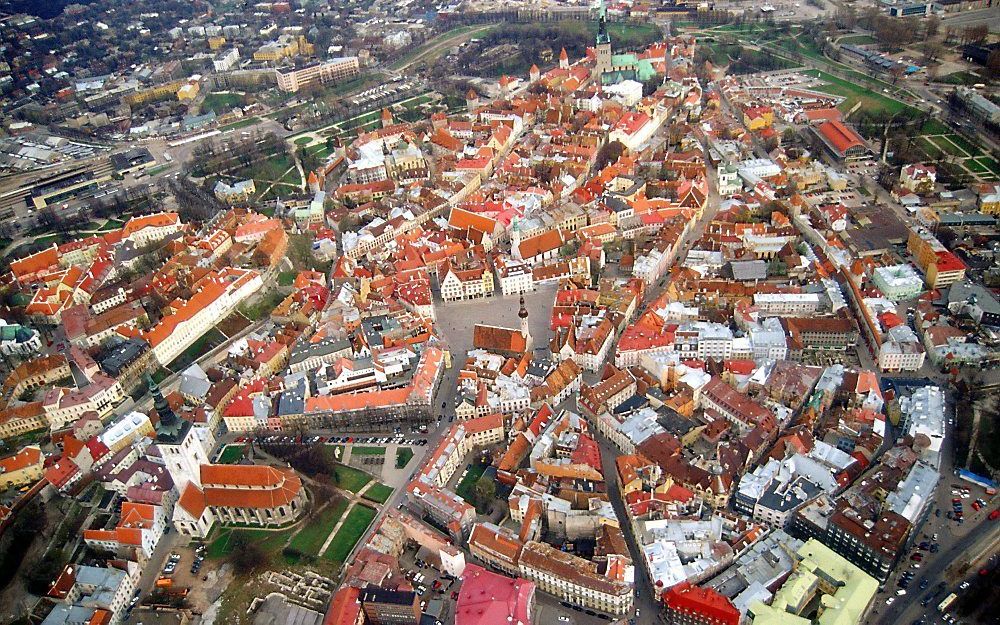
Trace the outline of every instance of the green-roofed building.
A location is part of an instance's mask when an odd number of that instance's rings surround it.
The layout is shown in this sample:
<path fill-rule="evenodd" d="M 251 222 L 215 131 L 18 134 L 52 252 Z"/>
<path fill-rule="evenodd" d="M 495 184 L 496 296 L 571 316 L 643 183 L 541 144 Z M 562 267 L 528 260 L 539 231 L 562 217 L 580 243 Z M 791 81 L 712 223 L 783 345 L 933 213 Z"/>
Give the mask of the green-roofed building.
<path fill-rule="evenodd" d="M 594 70 L 594 78 L 598 80 L 606 73 L 612 71 L 612 45 L 608 31 L 604 4 L 602 0 L 600 8 L 600 13 L 598 25 L 598 31 L 595 42 L 596 64 Z"/>
<path fill-rule="evenodd" d="M 858 625 L 862 621 L 878 590 L 878 581 L 816 539 L 810 539 L 797 552 L 798 561 L 792 574 L 775 594 L 769 606 L 757 600 L 750 604 L 748 614 L 753 625 Z"/>
<path fill-rule="evenodd" d="M 610 85 L 617 84 L 626 80 L 632 80 L 642 83 L 658 75 L 649 59 L 640 59 L 634 54 L 618 54 L 611 57 L 611 70 L 601 73 L 601 85 Z"/>
<path fill-rule="evenodd" d="M 18 324 L 10 324 L 0 318 L 0 353 L 7 355 L 20 355 L 25 356 L 33 354 L 39 351 L 42 345 L 40 334 L 37 330 Z"/>

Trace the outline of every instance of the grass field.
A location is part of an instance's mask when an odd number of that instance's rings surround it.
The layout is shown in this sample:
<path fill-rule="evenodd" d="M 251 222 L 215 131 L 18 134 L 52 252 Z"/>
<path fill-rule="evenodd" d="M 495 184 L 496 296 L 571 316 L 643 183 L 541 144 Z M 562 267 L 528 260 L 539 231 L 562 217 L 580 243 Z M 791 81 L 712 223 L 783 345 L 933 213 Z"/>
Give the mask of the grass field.
<path fill-rule="evenodd" d="M 974 159 L 968 159 L 963 162 L 964 166 L 969 170 L 977 174 L 984 174 L 988 172 L 988 168 L 978 162 Z"/>
<path fill-rule="evenodd" d="M 936 135 L 947 134 L 951 132 L 949 128 L 944 124 L 936 119 L 931 118 L 921 127 L 921 134 L 932 135 Z"/>
<path fill-rule="evenodd" d="M 352 455 L 385 455 L 385 447 L 361 446 L 356 445 L 352 447 Z"/>
<path fill-rule="evenodd" d="M 235 464 L 243 458 L 245 446 L 241 444 L 237 445 L 228 445 L 224 447 L 222 452 L 217 461 L 220 464 Z"/>
<path fill-rule="evenodd" d="M 867 45 L 876 43 L 876 40 L 872 37 L 868 35 L 852 35 L 850 36 L 846 36 L 839 39 L 838 43 L 842 44 L 861 45 Z"/>
<path fill-rule="evenodd" d="M 384 484 L 379 483 L 369 487 L 367 491 L 366 490 L 363 496 L 379 503 L 385 503 L 392 494 L 394 489 Z"/>
<path fill-rule="evenodd" d="M 147 170 L 147 175 L 151 177 L 159 174 L 174 166 L 174 163 L 166 163 L 153 167 Z"/>
<path fill-rule="evenodd" d="M 396 456 L 395 465 L 397 469 L 405 468 L 414 455 L 414 453 L 410 447 L 400 447 L 397 449 Z"/>
<path fill-rule="evenodd" d="M 961 157 L 967 156 L 963 151 L 945 137 L 941 136 L 925 136 L 924 139 L 934 144 L 940 154 L 941 153 Z"/>
<path fill-rule="evenodd" d="M 932 159 L 936 159 L 940 157 L 943 152 L 940 148 L 927 137 L 922 137 L 917 138 L 917 142 L 928 157 Z"/>
<path fill-rule="evenodd" d="M 963 137 L 957 134 L 953 134 L 948 136 L 949 141 L 970 156 L 978 156 L 982 154 L 982 151 Z"/>
<path fill-rule="evenodd" d="M 403 108 L 408 110 L 417 108 L 422 105 L 433 101 L 433 98 L 427 94 L 424 94 L 405 100 L 399 103 Z"/>
<path fill-rule="evenodd" d="M 289 543 L 289 547 L 295 549 L 304 554 L 318 555 L 320 550 L 331 532 L 346 510 L 349 502 L 342 498 L 319 511 L 314 518 L 308 520 L 307 524 L 294 535 Z"/>
<path fill-rule="evenodd" d="M 323 143 L 316 143 L 306 148 L 307 153 L 314 156 L 318 158 L 325 158 L 333 151 Z"/>
<path fill-rule="evenodd" d="M 962 71 L 936 78 L 934 81 L 946 84 L 961 85 L 972 85 L 977 83 L 984 82 L 982 76 L 972 72 Z"/>
<path fill-rule="evenodd" d="M 356 493 L 362 489 L 372 478 L 364 472 L 345 465 L 337 465 L 335 472 L 337 485 L 346 490 Z"/>
<path fill-rule="evenodd" d="M 296 146 L 304 146 L 308 145 L 313 142 L 313 138 L 310 136 L 305 136 L 297 138 L 293 141 Z"/>
<path fill-rule="evenodd" d="M 863 108 L 870 112 L 884 112 L 890 114 L 900 113 L 909 110 L 914 113 L 918 112 L 903 102 L 885 96 L 873 90 L 861 86 L 818 70 L 808 70 L 803 73 L 817 77 L 828 84 L 815 88 L 819 91 L 841 96 L 846 99 L 837 107 L 844 112 L 849 111 L 860 102 Z"/>
<path fill-rule="evenodd" d="M 213 327 L 195 341 L 169 364 L 167 368 L 175 372 L 179 372 L 186 368 L 198 358 L 217 346 L 225 342 L 226 338 L 220 331 Z"/>
<path fill-rule="evenodd" d="M 246 118 L 223 126 L 219 129 L 224 132 L 226 131 L 240 129 L 258 123 L 261 119 L 255 116 Z"/>
<path fill-rule="evenodd" d="M 220 527 L 210 535 L 207 551 L 207 558 L 218 559 L 228 556 L 240 543 L 241 539 L 248 542 L 252 542 L 258 545 L 266 552 L 272 555 L 278 552 L 284 547 L 287 540 L 295 528 L 290 528 L 282 530 L 269 530 Z"/>
<path fill-rule="evenodd" d="M 286 272 L 280 272 L 278 275 L 277 282 L 279 286 L 283 286 L 287 287 L 293 285 L 297 273 L 293 271 Z"/>
<path fill-rule="evenodd" d="M 348 514 L 343 524 L 334 537 L 323 558 L 342 564 L 376 516 L 375 510 L 362 505 L 355 505 Z"/>
<path fill-rule="evenodd" d="M 1000 162 L 992 158 L 988 157 L 981 157 L 977 159 L 978 162 L 983 164 L 987 169 L 995 175 L 1000 176 Z"/>
<path fill-rule="evenodd" d="M 206 95 L 201 105 L 202 112 L 206 112 L 210 110 L 215 111 L 216 115 L 221 115 L 228 112 L 234 108 L 243 106 L 245 102 L 245 97 L 241 94 L 229 92 L 221 92 L 219 93 L 210 93 Z"/>
<path fill-rule="evenodd" d="M 476 463 L 469 468 L 464 478 L 461 479 L 456 489 L 456 494 L 469 502 L 473 502 L 473 490 L 477 481 L 481 478 L 488 465 Z"/>
<path fill-rule="evenodd" d="M 428 40 L 419 46 L 414 48 L 398 59 L 389 65 L 389 69 L 393 70 L 397 70 L 401 68 L 412 60 L 417 58 L 428 51 L 435 46 L 445 41 L 460 35 L 474 31 L 478 29 L 489 30 L 482 25 L 470 25 L 452 29 Z"/>

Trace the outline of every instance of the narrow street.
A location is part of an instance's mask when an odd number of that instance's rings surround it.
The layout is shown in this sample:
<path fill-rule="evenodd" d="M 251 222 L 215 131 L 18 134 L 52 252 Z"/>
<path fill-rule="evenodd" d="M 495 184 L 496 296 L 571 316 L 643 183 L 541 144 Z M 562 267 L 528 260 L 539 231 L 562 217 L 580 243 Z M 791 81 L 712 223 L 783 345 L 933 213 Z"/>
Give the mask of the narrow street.
<path fill-rule="evenodd" d="M 636 625 L 651 625 L 664 622 L 659 615 L 660 605 L 656 598 L 645 567 L 643 563 L 643 554 L 636 540 L 619 490 L 615 460 L 621 454 L 611 442 L 595 433 L 601 451 L 602 469 L 609 498 L 617 515 L 635 566 L 635 587 L 636 591 L 635 606 L 640 613 L 636 620 Z"/>

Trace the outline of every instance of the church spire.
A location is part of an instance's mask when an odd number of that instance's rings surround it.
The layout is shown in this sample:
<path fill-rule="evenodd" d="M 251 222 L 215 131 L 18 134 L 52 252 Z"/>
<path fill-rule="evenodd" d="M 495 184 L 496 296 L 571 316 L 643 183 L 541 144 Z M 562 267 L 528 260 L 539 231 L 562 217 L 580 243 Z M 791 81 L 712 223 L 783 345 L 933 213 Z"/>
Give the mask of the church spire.
<path fill-rule="evenodd" d="M 610 37 L 607 30 L 607 26 L 606 9 L 604 1 L 602 0 L 600 4 L 600 9 L 598 27 L 598 32 L 596 40 L 597 45 L 610 44 Z"/>
<path fill-rule="evenodd" d="M 530 351 L 532 344 L 528 322 L 528 312 L 523 294 L 520 297 L 520 306 L 518 316 L 520 319 L 520 331 L 525 340 L 526 346 L 526 350 Z"/>

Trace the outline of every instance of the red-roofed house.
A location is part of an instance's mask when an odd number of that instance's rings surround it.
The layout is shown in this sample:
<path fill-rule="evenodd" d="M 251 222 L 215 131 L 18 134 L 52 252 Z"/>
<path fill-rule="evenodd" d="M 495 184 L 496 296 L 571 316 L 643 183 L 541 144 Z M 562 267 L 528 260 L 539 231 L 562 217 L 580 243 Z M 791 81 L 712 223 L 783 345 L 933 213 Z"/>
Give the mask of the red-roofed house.
<path fill-rule="evenodd" d="M 206 465 L 200 467 L 201 488 L 192 482 L 187 484 L 174 510 L 173 521 L 179 532 L 189 536 L 205 537 L 216 522 L 267 527 L 284 525 L 296 519 L 304 511 L 305 495 L 301 480 L 292 470 L 262 465 Z"/>
<path fill-rule="evenodd" d="M 41 479 L 43 473 L 44 457 L 38 445 L 31 445 L 23 448 L 15 455 L 0 459 L 0 489 L 34 482 Z"/>
<path fill-rule="evenodd" d="M 667 622 L 689 625 L 740 625 L 741 613 L 728 598 L 713 589 L 695 586 L 685 580 L 663 592 L 662 598 L 667 615 Z"/>
<path fill-rule="evenodd" d="M 830 153 L 839 161 L 856 161 L 869 159 L 873 156 L 873 152 L 864 139 L 840 120 L 830 120 L 813 127 L 814 131 L 824 144 Z"/>
<path fill-rule="evenodd" d="M 519 578 L 511 578 L 493 573 L 475 564 L 468 564 L 464 572 L 462 584 L 456 606 L 455 625 L 531 625 L 534 603 L 535 583 Z"/>
<path fill-rule="evenodd" d="M 152 554 L 165 529 L 166 517 L 163 508 L 159 506 L 125 501 L 121 507 L 121 517 L 117 526 L 112 530 L 92 529 L 83 531 L 84 542 L 90 547 L 132 557 L 139 553 L 148 559 Z"/>
<path fill-rule="evenodd" d="M 952 251 L 943 250 L 936 252 L 934 260 L 927 265 L 925 280 L 928 286 L 935 289 L 953 284 L 965 278 L 966 266 Z"/>

